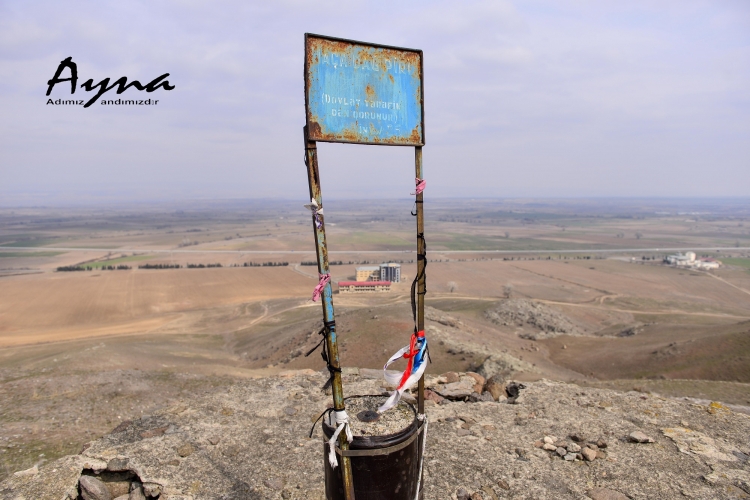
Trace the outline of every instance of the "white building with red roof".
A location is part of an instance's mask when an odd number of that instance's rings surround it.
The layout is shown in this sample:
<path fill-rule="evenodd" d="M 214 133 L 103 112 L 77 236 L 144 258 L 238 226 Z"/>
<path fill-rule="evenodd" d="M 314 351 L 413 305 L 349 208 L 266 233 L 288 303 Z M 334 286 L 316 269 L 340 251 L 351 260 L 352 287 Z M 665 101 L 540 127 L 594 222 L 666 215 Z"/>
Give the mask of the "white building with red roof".
<path fill-rule="evenodd" d="M 389 292 L 391 288 L 391 281 L 339 281 L 338 284 L 340 293 L 372 293 Z"/>

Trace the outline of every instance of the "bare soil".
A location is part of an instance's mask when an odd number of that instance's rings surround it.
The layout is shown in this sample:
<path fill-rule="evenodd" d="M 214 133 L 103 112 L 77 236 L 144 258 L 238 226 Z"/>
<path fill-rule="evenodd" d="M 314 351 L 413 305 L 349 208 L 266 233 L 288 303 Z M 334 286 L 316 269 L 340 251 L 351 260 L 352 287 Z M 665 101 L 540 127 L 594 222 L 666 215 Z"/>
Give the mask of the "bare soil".
<path fill-rule="evenodd" d="M 121 422 L 206 392 L 219 390 L 242 379 L 276 374 L 291 369 L 325 370 L 319 352 L 304 356 L 320 340 L 321 306 L 308 300 L 317 281 L 317 267 L 299 264 L 315 260 L 309 216 L 301 206 L 271 202 L 215 206 L 198 201 L 191 207 L 121 207 L 117 209 L 0 209 L 0 303 L 0 477 L 79 449 L 82 444 L 111 430 Z M 586 254 L 585 249 L 725 246 L 750 241 L 750 215 L 739 208 L 713 209 L 712 216 L 653 215 L 662 208 L 628 206 L 629 215 L 597 203 L 535 205 L 477 201 L 467 205 L 449 200 L 435 203 L 428 216 L 427 331 L 432 362 L 426 370 L 430 374 L 477 369 L 489 356 L 506 356 L 525 368 L 512 376 L 517 380 L 552 379 L 627 390 L 637 387 L 666 396 L 712 399 L 740 405 L 750 405 L 750 272 L 742 266 L 730 266 L 709 273 L 669 268 L 658 263 L 665 252 Z M 379 295 L 334 295 L 342 366 L 380 369 L 387 358 L 407 343 L 414 327 L 409 299 L 410 280 L 416 273 L 413 218 L 408 213 L 412 201 L 394 202 L 326 202 L 326 220 L 331 258 L 345 263 L 331 266 L 333 281 L 353 278 L 357 265 L 401 259 L 404 282 Z M 500 307 L 509 292 L 513 300 L 532 301 L 559 324 L 574 324 L 585 336 L 557 330 L 555 338 L 546 338 L 544 325 L 536 321 L 492 322 L 486 313 Z M 117 271 L 54 272 L 56 267 L 123 259 L 134 269 Z M 136 269 L 142 263 L 221 263 L 223 268 L 162 270 Z M 287 261 L 284 267 L 229 267 Z M 514 254 L 471 253 L 482 249 L 518 251 Z M 578 255 L 554 252 L 580 248 Z M 715 258 L 730 253 L 704 252 Z M 746 250 L 730 254 L 746 259 Z"/>

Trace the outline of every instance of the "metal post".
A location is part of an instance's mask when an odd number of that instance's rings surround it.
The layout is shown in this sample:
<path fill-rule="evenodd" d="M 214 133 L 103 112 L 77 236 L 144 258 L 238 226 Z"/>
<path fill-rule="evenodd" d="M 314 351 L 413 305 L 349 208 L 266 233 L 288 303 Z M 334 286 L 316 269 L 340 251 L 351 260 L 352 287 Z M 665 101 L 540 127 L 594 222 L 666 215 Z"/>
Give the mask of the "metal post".
<path fill-rule="evenodd" d="M 327 347 L 330 364 L 335 368 L 340 368 L 339 355 L 334 320 L 334 310 L 332 298 L 332 287 L 329 281 L 321 295 L 324 321 L 330 331 L 327 337 Z M 308 141 L 307 127 L 304 127 L 304 135 L 310 195 L 311 199 L 315 199 L 319 207 L 323 208 L 318 166 L 316 141 Z M 313 215 L 313 225 L 319 274 L 329 274 L 328 256 L 324 225 L 324 216 L 321 217 L 322 221 L 321 227 L 317 227 Z M 342 455 L 341 462 L 344 491 L 346 500 L 355 500 L 350 458 Z M 334 408 L 337 412 L 345 409 L 341 373 L 333 372 L 332 389 Z M 348 450 L 348 442 L 343 431 L 339 436 L 339 445 L 342 450 Z"/>
<path fill-rule="evenodd" d="M 419 276 L 419 281 L 417 287 L 417 326 L 419 331 L 424 330 L 424 300 L 426 289 L 426 280 L 424 272 L 426 261 L 425 251 L 424 228 L 423 193 L 418 193 L 416 197 L 417 239 L 417 255 L 422 257 L 417 257 L 417 276 Z M 422 155 L 422 147 L 415 147 L 415 176 L 420 179 L 423 179 Z M 418 383 L 418 410 L 420 414 L 424 414 L 424 373 Z"/>

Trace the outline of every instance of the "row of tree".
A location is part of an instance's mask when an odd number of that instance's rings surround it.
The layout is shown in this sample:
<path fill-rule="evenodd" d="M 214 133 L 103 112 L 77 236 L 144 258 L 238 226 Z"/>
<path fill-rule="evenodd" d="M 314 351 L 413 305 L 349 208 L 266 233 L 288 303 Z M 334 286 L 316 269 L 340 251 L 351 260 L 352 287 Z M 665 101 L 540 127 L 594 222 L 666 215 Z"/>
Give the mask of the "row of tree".
<path fill-rule="evenodd" d="M 237 264 L 233 264 L 232 267 L 271 267 L 283 266 L 287 266 L 290 264 L 287 262 L 273 262 L 269 261 L 269 262 L 258 263 L 252 262 L 246 262 L 241 265 Z"/>
<path fill-rule="evenodd" d="M 351 261 L 347 262 L 344 262 L 340 260 L 338 261 L 329 261 L 329 266 L 337 265 L 354 264 L 358 264 L 358 262 Z M 303 261 L 299 264 L 302 266 L 317 266 L 317 261 Z"/>
<path fill-rule="evenodd" d="M 56 272 L 66 272 L 87 271 L 91 271 L 95 269 L 108 270 L 112 271 L 117 270 L 130 270 L 132 267 L 123 264 L 114 266 L 113 265 L 97 267 L 87 266 L 60 266 L 56 268 Z"/>
<path fill-rule="evenodd" d="M 338 261 L 329 261 L 329 266 L 336 265 L 364 265 L 375 264 L 375 262 L 371 262 L 367 260 L 361 261 L 351 261 L 345 262 L 340 260 Z M 317 261 L 303 261 L 299 264 L 302 266 L 317 266 Z M 408 263 L 413 263 L 415 260 L 392 260 L 388 262 L 395 263 L 401 263 L 399 264 Z"/>

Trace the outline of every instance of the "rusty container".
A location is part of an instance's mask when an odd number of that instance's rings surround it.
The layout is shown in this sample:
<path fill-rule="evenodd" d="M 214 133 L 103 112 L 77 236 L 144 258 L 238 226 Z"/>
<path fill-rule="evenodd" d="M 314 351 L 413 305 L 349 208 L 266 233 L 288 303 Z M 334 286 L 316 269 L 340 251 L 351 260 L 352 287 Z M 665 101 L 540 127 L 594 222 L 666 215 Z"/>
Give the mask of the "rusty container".
<path fill-rule="evenodd" d="M 346 453 L 350 458 L 356 500 L 414 500 L 419 486 L 419 499 L 423 499 L 422 484 L 419 480 L 423 433 L 423 425 L 417 418 L 417 412 L 413 405 L 406 403 L 413 412 L 414 418 L 411 424 L 402 430 L 392 434 L 379 436 L 355 436 Z M 341 467 L 332 468 L 328 460 L 329 445 L 328 441 L 336 430 L 324 420 L 322 426 L 324 437 L 325 490 L 327 500 L 345 500 L 341 471 Z M 340 465 L 341 456 L 337 455 Z"/>

